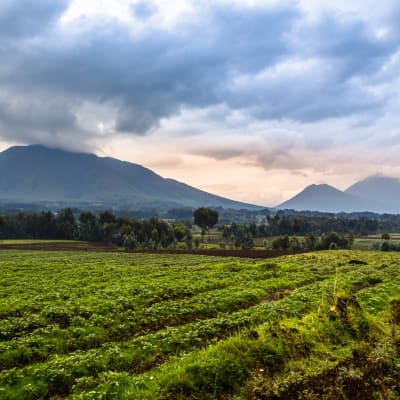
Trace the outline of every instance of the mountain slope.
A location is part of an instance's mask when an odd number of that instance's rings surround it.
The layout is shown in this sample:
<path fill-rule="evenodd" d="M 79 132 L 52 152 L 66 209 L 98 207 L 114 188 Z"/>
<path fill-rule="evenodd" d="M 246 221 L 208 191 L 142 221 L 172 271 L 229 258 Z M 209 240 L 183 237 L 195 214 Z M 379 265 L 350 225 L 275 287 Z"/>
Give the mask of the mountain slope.
<path fill-rule="evenodd" d="M 378 203 L 385 205 L 386 212 L 398 212 L 400 209 L 400 183 L 399 179 L 395 178 L 380 176 L 372 176 L 356 183 L 349 187 L 345 192 L 346 193 L 366 199 L 372 200 Z"/>
<path fill-rule="evenodd" d="M 307 187 L 297 195 L 285 202 L 277 206 L 277 208 L 284 209 L 305 210 L 327 212 L 344 212 L 367 211 L 375 211 L 380 207 L 372 201 L 358 197 L 350 193 L 346 193 L 326 184 L 322 184 L 320 185 L 311 185 Z"/>
<path fill-rule="evenodd" d="M 36 145 L 32 146 L 17 146 L 0 153 L 0 200 L 19 202 L 64 202 L 72 204 L 79 203 L 103 203 L 109 205 L 128 205 L 132 207 L 180 207 L 217 206 L 229 208 L 259 208 L 256 206 L 234 201 L 202 191 L 171 179 L 165 179 L 146 168 L 139 165 L 110 158 L 102 158 L 93 154 L 81 153 L 76 153 Z"/>

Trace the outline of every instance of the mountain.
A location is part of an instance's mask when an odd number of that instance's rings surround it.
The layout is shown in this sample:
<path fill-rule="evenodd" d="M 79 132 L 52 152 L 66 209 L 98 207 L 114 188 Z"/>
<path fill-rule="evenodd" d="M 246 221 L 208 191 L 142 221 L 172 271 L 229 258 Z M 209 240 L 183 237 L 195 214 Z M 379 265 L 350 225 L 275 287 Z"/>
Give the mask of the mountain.
<path fill-rule="evenodd" d="M 304 210 L 327 212 L 345 212 L 368 211 L 380 211 L 380 205 L 375 203 L 375 201 L 357 196 L 352 193 L 343 192 L 327 184 L 322 184 L 318 185 L 311 185 L 307 187 L 297 195 L 285 202 L 277 206 L 277 208 L 284 209 L 292 209 L 306 211 Z"/>
<path fill-rule="evenodd" d="M 307 187 L 294 197 L 279 205 L 278 208 L 285 209 L 308 210 L 330 212 L 337 212 L 351 209 L 356 199 L 351 195 L 348 195 L 330 185 L 324 184 L 316 185 L 314 184 Z"/>
<path fill-rule="evenodd" d="M 121 206 L 133 208 L 163 208 L 211 206 L 237 209 L 242 208 L 257 209 L 260 207 L 231 200 L 195 188 L 171 179 L 165 179 L 143 166 L 106 157 L 99 157 L 93 154 L 70 152 L 58 149 L 52 149 L 38 145 L 12 147 L 0 153 L 0 201 L 11 203 L 64 203 L 69 205 L 92 204 L 110 206 Z"/>
<path fill-rule="evenodd" d="M 345 192 L 346 193 L 357 196 L 364 199 L 368 199 L 384 205 L 385 212 L 399 212 L 400 208 L 400 181 L 396 178 L 381 176 L 372 176 L 356 183 L 349 187 Z"/>

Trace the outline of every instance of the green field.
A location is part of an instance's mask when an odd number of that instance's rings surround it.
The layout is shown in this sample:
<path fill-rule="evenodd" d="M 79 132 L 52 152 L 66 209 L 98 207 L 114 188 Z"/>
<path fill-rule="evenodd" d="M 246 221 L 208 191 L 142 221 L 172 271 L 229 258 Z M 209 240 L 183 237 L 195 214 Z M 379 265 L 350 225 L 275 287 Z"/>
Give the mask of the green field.
<path fill-rule="evenodd" d="M 176 255 L 4 250 L 0 252 L 0 399 L 233 399 L 400 399 L 400 254 L 362 251 L 326 251 L 262 260 L 235 259 L 192 255 Z"/>

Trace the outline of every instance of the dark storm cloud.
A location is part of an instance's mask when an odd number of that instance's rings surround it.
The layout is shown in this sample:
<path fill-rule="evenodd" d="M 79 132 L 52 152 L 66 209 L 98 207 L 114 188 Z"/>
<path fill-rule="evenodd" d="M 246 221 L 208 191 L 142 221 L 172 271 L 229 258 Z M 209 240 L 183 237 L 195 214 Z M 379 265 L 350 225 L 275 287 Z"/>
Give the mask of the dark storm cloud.
<path fill-rule="evenodd" d="M 247 9 L 235 8 L 225 9 L 216 7 L 206 10 L 201 17 L 180 26 L 179 31 L 164 31 L 154 28 L 138 36 L 131 35 L 126 28 L 117 24 L 97 25 L 83 36 L 57 39 L 59 32 L 55 32 L 54 39 L 15 47 L 8 56 L 8 65 L 12 65 L 2 76 L 20 91 L 28 89 L 28 97 L 44 88 L 59 97 L 67 99 L 71 98 L 97 102 L 109 101 L 115 104 L 117 111 L 116 130 L 140 134 L 157 125 L 160 119 L 178 113 L 181 107 L 203 107 L 224 102 L 224 87 L 234 74 L 251 73 L 274 63 L 290 51 L 286 44 L 285 34 L 298 14 L 287 9 Z M 9 45 L 14 48 L 15 43 Z"/>
<path fill-rule="evenodd" d="M 0 6 L 0 39 L 9 38 L 15 38 L 32 37 L 42 32 L 58 18 L 68 5 L 68 0 L 2 0 Z"/>
<path fill-rule="evenodd" d="M 91 132 L 83 131 L 77 120 L 75 110 L 72 106 L 71 102 L 62 98 L 54 98 L 51 93 L 43 94 L 36 94 L 34 99 L 24 93 L 13 93 L 13 95 L 3 95 L 0 90 L 0 134 L 1 138 L 11 142 L 30 143 L 35 143 L 44 144 L 57 147 L 58 146 L 72 150 L 90 149 L 86 141 L 93 137 Z"/>
<path fill-rule="evenodd" d="M 303 122 L 337 118 L 365 112 L 379 116 L 388 96 L 371 87 L 385 64 L 398 49 L 398 37 L 395 30 L 386 37 L 378 37 L 367 23 L 354 19 L 339 21 L 333 17 L 325 17 L 311 23 L 293 6 L 248 7 L 212 5 L 200 7 L 195 15 L 180 23 L 173 29 L 163 29 L 156 24 L 146 27 L 143 33 L 132 33 L 126 26 L 114 21 L 96 23 L 80 31 L 69 28 L 49 28 L 66 5 L 61 1 L 31 0 L 27 2 L 10 2 L 10 7 L 0 7 L 0 36 L 4 38 L 0 50 L 2 61 L 0 68 L 0 96 L 3 102 L 0 118 L 0 135 L 9 138 L 11 132 L 17 142 L 19 133 L 40 130 L 72 136 L 74 131 L 81 142 L 95 135 L 81 124 L 83 116 L 77 117 L 83 103 L 88 103 L 109 106 L 114 119 L 114 131 L 142 135 L 159 125 L 161 119 L 176 115 L 186 108 L 203 108 L 224 104 L 227 108 L 242 110 L 258 120 L 282 119 Z M 133 14 L 145 21 L 158 11 L 143 2 L 133 7 Z M 35 110 L 35 106 L 41 108 L 34 116 L 27 118 L 26 109 Z M 28 37 L 36 36 L 36 41 L 18 41 L 21 36 Z M 62 107 L 45 106 L 54 100 Z M 53 31 L 39 35 L 44 26 Z M 99 114 L 99 121 L 110 116 Z M 21 16 L 17 12 L 17 5 L 21 6 Z M 28 133 L 21 140 L 27 141 Z M 15 17 L 16 24 L 9 23 Z"/>
<path fill-rule="evenodd" d="M 309 49 L 309 54 L 335 62 L 338 67 L 337 73 L 339 78 L 343 80 L 348 79 L 354 76 L 367 76 L 377 70 L 387 61 L 388 57 L 396 51 L 399 47 L 399 37 L 397 28 L 390 26 L 391 32 L 384 36 L 380 36 L 369 26 L 364 21 L 358 20 L 344 20 L 342 21 L 335 19 L 331 16 L 324 16 L 316 25 L 304 28 L 302 33 L 307 35 L 305 38 L 297 43 L 304 48 Z"/>
<path fill-rule="evenodd" d="M 365 112 L 382 115 L 382 108 L 389 97 L 386 93 L 372 91 L 373 80 L 379 77 L 382 68 L 399 49 L 399 36 L 394 29 L 390 35 L 380 37 L 363 21 L 354 19 L 342 21 L 329 16 L 325 16 L 316 22 L 297 21 L 290 35 L 291 56 L 294 64 L 291 68 L 290 57 L 285 73 L 271 71 L 271 76 L 258 78 L 250 77 L 244 84 L 230 88 L 231 107 L 242 108 L 250 107 L 252 115 L 262 119 L 284 119 L 305 122 L 344 117 Z"/>
<path fill-rule="evenodd" d="M 50 101 L 37 98 L 35 102 L 25 101 L 23 97 L 15 98 L 0 98 L 0 122 L 7 126 L 12 126 L 18 130 L 22 130 L 29 125 L 30 131 L 39 130 L 47 130 L 55 132 L 61 127 L 66 128 L 76 128 L 76 121 L 73 113 L 68 108 L 69 105 L 55 100 Z M 10 132 L 9 136 L 12 136 L 12 132 Z"/>

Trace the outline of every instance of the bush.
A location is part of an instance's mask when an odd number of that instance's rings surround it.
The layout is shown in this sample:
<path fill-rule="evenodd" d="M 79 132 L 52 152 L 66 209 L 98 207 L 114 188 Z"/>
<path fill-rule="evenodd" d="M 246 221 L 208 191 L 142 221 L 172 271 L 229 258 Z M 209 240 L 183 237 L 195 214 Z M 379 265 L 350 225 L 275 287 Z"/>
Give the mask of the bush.
<path fill-rule="evenodd" d="M 324 250 L 333 248 L 342 249 L 350 249 L 352 245 L 353 239 L 352 234 L 346 237 L 335 232 L 330 232 L 330 233 L 321 237 L 316 244 L 315 247 L 316 250 Z"/>
<path fill-rule="evenodd" d="M 384 241 L 381 245 L 381 251 L 390 251 L 390 243 L 388 241 Z"/>
<path fill-rule="evenodd" d="M 272 242 L 272 248 L 276 250 L 284 250 L 289 249 L 290 244 L 290 240 L 288 235 L 287 235 L 276 238 Z"/>
<path fill-rule="evenodd" d="M 383 241 L 381 245 L 381 251 L 400 251 L 400 245 L 392 242 L 387 241 Z"/>

